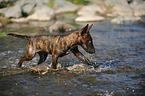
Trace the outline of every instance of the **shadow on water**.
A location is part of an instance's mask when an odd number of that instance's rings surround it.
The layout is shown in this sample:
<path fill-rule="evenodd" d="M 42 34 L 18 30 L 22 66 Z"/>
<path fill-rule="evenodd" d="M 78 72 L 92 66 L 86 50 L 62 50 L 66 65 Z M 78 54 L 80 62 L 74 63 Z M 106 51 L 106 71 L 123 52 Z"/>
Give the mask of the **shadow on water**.
<path fill-rule="evenodd" d="M 65 70 L 60 70 L 56 72 L 49 72 L 43 75 L 35 73 L 27 72 L 27 71 L 19 73 L 14 75 L 4 76 L 0 75 L 0 94 L 1 96 L 6 95 L 38 95 L 45 96 L 50 95 L 67 96 L 71 96 L 75 95 L 80 96 L 92 96 L 101 95 L 105 96 L 120 95 L 145 95 L 145 64 L 144 60 L 145 54 L 145 25 L 135 24 L 113 25 L 106 21 L 103 22 L 95 23 L 90 32 L 91 32 L 96 50 L 96 53 L 91 55 L 87 53 L 81 48 L 80 49 L 83 53 L 86 56 L 93 61 L 102 65 L 96 69 L 92 72 L 87 71 L 81 72 L 69 71 Z M 17 63 L 18 63 L 19 59 L 25 52 L 25 47 L 27 43 L 27 40 L 20 39 L 10 36 L 2 35 L 0 38 L 0 74 L 7 73 L 17 72 L 21 70 L 15 68 Z M 37 28 L 27 27 L 26 26 L 22 28 L 14 28 L 4 29 L 0 31 L 4 34 L 8 32 L 18 32 L 26 34 L 30 34 L 34 35 L 36 34 L 40 34 Z M 62 64 L 63 69 L 64 68 L 75 65 L 83 63 L 71 54 L 59 59 L 59 63 Z M 35 66 L 39 58 L 37 54 L 32 61 L 26 62 L 25 61 L 23 65 L 24 69 L 31 66 Z M 48 56 L 46 63 L 51 64 L 51 56 Z"/>

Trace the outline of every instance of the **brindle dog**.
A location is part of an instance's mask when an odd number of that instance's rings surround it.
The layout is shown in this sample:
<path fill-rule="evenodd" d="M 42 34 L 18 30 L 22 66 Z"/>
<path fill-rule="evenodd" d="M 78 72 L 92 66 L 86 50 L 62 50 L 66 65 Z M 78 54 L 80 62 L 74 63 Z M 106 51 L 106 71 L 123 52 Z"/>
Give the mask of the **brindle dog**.
<path fill-rule="evenodd" d="M 90 65 L 98 67 L 99 65 L 93 63 L 82 54 L 78 49 L 78 45 L 80 45 L 86 52 L 91 53 L 95 53 L 95 49 L 93 45 L 92 38 L 89 32 L 89 31 L 93 24 L 90 26 L 87 24 L 85 27 L 78 31 L 73 32 L 67 35 L 63 35 L 55 36 L 56 35 L 48 36 L 31 36 L 21 35 L 13 33 L 8 33 L 8 35 L 11 35 L 20 38 L 28 39 L 28 43 L 26 47 L 26 52 L 25 56 L 22 56 L 18 64 L 19 67 L 21 67 L 21 66 L 24 61 L 28 61 L 33 59 L 36 53 L 38 53 L 40 57 L 40 61 L 39 59 L 38 64 L 40 64 L 46 60 L 48 54 L 52 54 L 52 68 L 55 69 L 56 69 L 57 65 L 57 61 L 59 57 L 61 57 L 70 53 L 70 51 L 77 57 L 81 60 Z"/>

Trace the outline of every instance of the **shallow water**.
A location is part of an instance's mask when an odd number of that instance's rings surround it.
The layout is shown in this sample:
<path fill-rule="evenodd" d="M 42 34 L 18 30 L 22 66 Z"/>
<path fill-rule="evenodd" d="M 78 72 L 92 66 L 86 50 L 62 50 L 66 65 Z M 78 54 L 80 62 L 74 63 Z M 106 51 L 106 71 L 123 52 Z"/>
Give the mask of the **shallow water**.
<path fill-rule="evenodd" d="M 7 95 L 14 95 L 41 96 L 53 95 L 64 96 L 94 96 L 99 95 L 97 96 L 104 95 L 102 96 L 123 95 L 127 96 L 134 95 L 138 95 L 142 96 L 145 95 L 145 58 L 144 60 L 145 54 L 145 25 L 135 23 L 131 24 L 117 25 L 113 25 L 106 21 L 102 22 L 94 23 L 94 25 L 90 31 L 93 38 L 95 49 L 96 47 L 96 53 L 91 55 L 87 53 L 81 48 L 80 49 L 82 53 L 92 61 L 102 65 L 99 68 L 95 69 L 96 71 L 92 73 L 87 72 L 79 73 L 71 71 L 66 71 L 66 70 L 55 72 L 49 72 L 44 75 L 36 74 L 29 72 L 25 72 L 13 75 L 8 76 L 3 76 L 4 74 L 5 72 L 10 73 L 16 73 L 21 70 L 16 69 L 16 65 L 18 62 L 20 57 L 25 54 L 25 47 L 27 43 L 27 40 L 15 38 L 16 37 L 8 36 L 4 35 L 0 36 L 0 72 L 2 75 L 0 75 L 0 96 Z M 28 25 L 20 26 L 16 25 L 19 27 L 8 27 L 0 31 L 4 34 L 10 32 L 19 32 L 25 34 L 30 34 L 34 35 L 39 34 L 43 34 L 45 33 L 39 32 L 38 28 L 31 26 L 30 28 Z M 59 63 L 64 67 L 72 66 L 78 64 L 83 63 L 77 59 L 73 54 L 69 55 L 59 59 Z M 28 67 L 35 66 L 39 58 L 37 54 L 32 61 L 27 61 L 23 63 L 24 70 Z M 51 55 L 49 55 L 47 59 L 46 63 L 51 64 Z"/>

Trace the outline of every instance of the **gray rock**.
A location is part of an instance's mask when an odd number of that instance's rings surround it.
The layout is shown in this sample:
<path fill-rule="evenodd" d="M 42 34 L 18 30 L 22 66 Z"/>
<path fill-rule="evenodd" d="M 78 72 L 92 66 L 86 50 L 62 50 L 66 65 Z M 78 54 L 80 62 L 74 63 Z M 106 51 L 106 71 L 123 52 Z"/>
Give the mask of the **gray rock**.
<path fill-rule="evenodd" d="M 142 20 L 141 19 L 141 17 L 129 16 L 119 16 L 111 20 L 111 23 L 118 24 L 123 24 L 124 21 L 129 22 L 134 22 Z"/>
<path fill-rule="evenodd" d="M 79 7 L 75 5 L 70 2 L 62 0 L 55 0 L 54 5 L 55 6 L 53 6 L 57 13 L 71 12 L 73 12 L 77 10 L 78 8 Z"/>
<path fill-rule="evenodd" d="M 105 2 L 105 5 L 110 6 L 123 5 L 128 5 L 127 0 L 105 0 L 104 4 Z"/>
<path fill-rule="evenodd" d="M 22 16 L 21 11 L 21 6 L 19 5 L 15 5 L 15 6 L 7 8 L 7 9 L 4 13 L 5 17 L 9 18 L 10 17 L 16 17 L 17 18 Z"/>
<path fill-rule="evenodd" d="M 107 6 L 110 6 L 110 10 L 111 8 L 113 9 L 109 12 L 112 14 L 116 16 L 144 16 L 145 14 L 145 1 L 141 0 L 132 0 L 134 1 L 129 4 L 128 5 L 127 0 L 106 0 L 105 3 Z"/>
<path fill-rule="evenodd" d="M 36 5 L 42 5 L 50 3 L 49 2 L 49 0 L 36 0 L 34 1 L 38 4 Z"/>
<path fill-rule="evenodd" d="M 144 16 L 145 14 L 145 1 L 141 0 L 135 0 L 129 5 L 133 8 L 134 12 L 134 16 Z"/>
<path fill-rule="evenodd" d="M 49 29 L 50 32 L 57 31 L 61 32 L 61 31 L 65 32 L 66 31 L 76 30 L 77 28 L 69 24 L 67 24 L 63 22 L 57 21 L 54 25 L 50 26 Z"/>
<path fill-rule="evenodd" d="M 75 21 L 83 22 L 90 21 L 100 21 L 106 19 L 104 17 L 96 15 L 91 14 L 89 15 L 83 15 L 76 18 Z"/>
<path fill-rule="evenodd" d="M 106 7 L 107 5 L 109 9 L 109 13 L 110 13 L 116 16 L 132 16 L 133 14 L 133 10 L 132 9 L 127 2 L 127 0 L 106 0 L 105 3 Z"/>
<path fill-rule="evenodd" d="M 133 2 L 129 5 L 132 7 L 136 7 L 136 5 L 139 5 L 144 3 L 144 1 L 142 0 L 133 0 Z"/>
<path fill-rule="evenodd" d="M 112 8 L 112 12 L 111 13 L 118 16 L 118 15 L 121 16 L 133 16 L 133 12 L 132 8 L 128 5 L 117 5 Z"/>
<path fill-rule="evenodd" d="M 0 13 L 1 13 L 5 14 L 3 13 L 9 8 L 2 8 L 1 10 L 0 8 Z"/>
<path fill-rule="evenodd" d="M 135 8 L 134 9 L 134 16 L 145 16 L 145 3 L 139 5 Z"/>
<path fill-rule="evenodd" d="M 104 14 L 106 12 L 106 8 L 105 7 L 101 7 L 97 5 L 88 5 L 83 7 L 76 13 L 79 15 L 83 15 L 92 14 L 96 14 L 96 12 Z"/>
<path fill-rule="evenodd" d="M 32 10 L 36 4 L 37 3 L 30 3 L 28 4 L 24 4 L 22 7 L 22 11 L 25 13 L 29 14 Z"/>
<path fill-rule="evenodd" d="M 16 1 L 15 5 L 19 5 L 22 6 L 26 4 L 35 3 L 38 5 L 43 5 L 48 3 L 50 1 L 48 0 L 17 0 L 17 3 Z"/>
<path fill-rule="evenodd" d="M 27 19 L 34 20 L 49 20 L 53 18 L 56 14 L 55 10 L 54 10 L 51 8 L 45 5 L 39 5 L 35 7 L 35 12 L 31 15 L 27 17 Z"/>
<path fill-rule="evenodd" d="M 36 1 L 34 0 L 16 0 L 18 1 L 14 4 L 17 5 L 22 6 L 26 4 L 33 3 Z"/>
<path fill-rule="evenodd" d="M 93 5 L 87 5 L 89 6 L 85 6 L 80 9 L 77 13 L 78 15 L 82 15 L 78 17 L 74 20 L 77 21 L 83 22 L 86 21 L 84 22 L 89 21 L 98 21 L 106 19 L 105 18 L 101 16 L 99 16 L 95 13 L 98 13 L 96 12 L 104 14 L 106 11 L 106 9 L 104 8 L 99 7 L 101 6 Z"/>

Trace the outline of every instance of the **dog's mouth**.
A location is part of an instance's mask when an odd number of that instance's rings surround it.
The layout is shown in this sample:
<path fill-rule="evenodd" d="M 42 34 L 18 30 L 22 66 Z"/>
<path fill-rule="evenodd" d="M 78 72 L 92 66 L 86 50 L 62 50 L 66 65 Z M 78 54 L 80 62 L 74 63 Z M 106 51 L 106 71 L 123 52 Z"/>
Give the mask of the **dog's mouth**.
<path fill-rule="evenodd" d="M 87 52 L 91 54 L 95 53 L 95 49 L 91 50 L 90 50 Z"/>
<path fill-rule="evenodd" d="M 87 47 L 87 45 L 85 49 L 85 46 L 82 48 L 87 52 L 91 54 L 95 53 L 95 48 L 93 47 Z"/>

